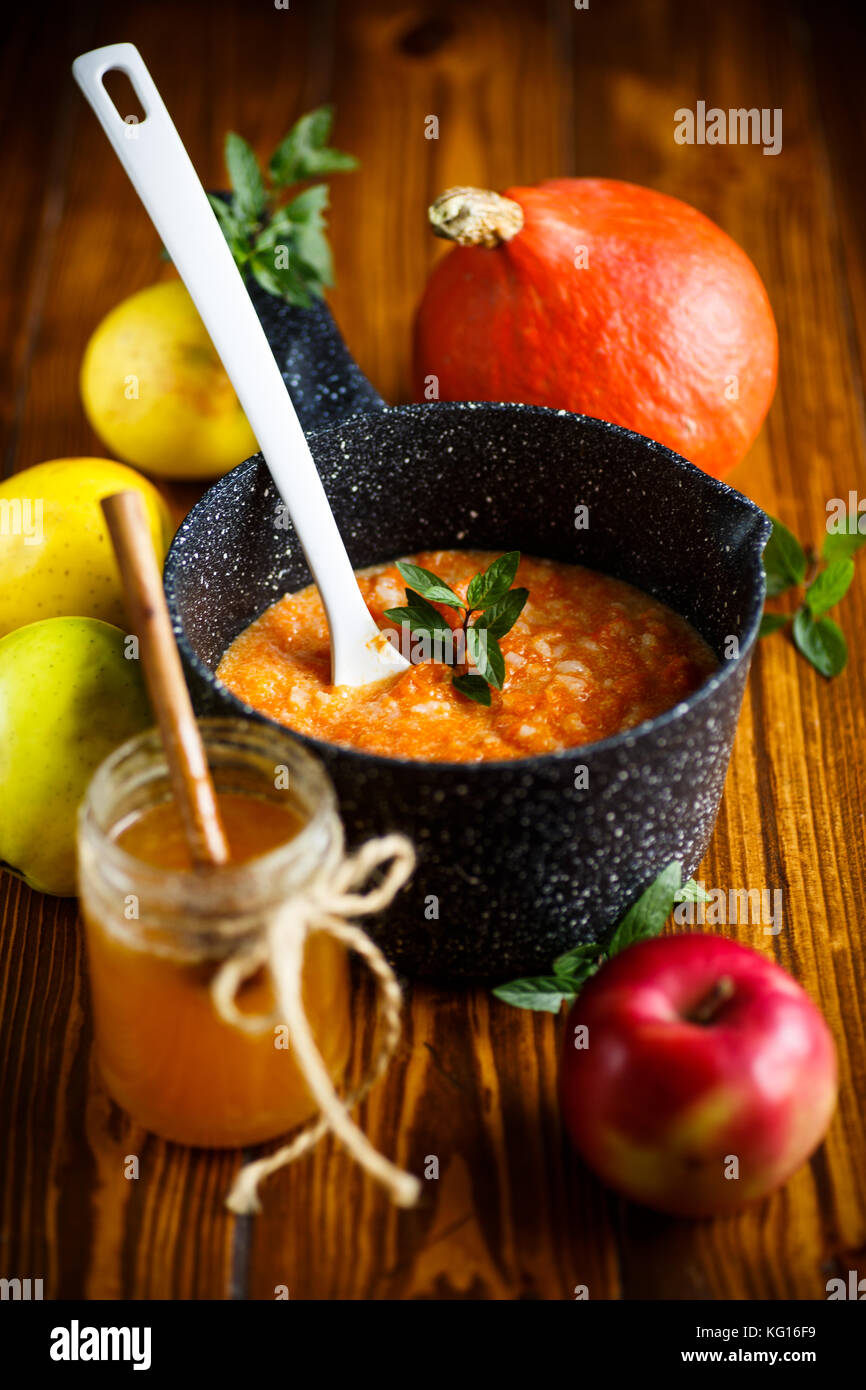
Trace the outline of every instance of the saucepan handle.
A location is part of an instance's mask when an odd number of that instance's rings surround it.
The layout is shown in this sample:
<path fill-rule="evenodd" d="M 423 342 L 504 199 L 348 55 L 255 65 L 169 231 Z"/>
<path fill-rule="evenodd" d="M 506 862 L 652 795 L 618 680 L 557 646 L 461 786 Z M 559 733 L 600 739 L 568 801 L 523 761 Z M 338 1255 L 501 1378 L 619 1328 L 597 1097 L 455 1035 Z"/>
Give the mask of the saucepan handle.
<path fill-rule="evenodd" d="M 240 361 L 264 374 L 274 371 L 270 354 L 264 354 L 259 319 L 306 431 L 336 423 L 356 411 L 380 407 L 384 404 L 352 360 L 324 303 L 311 310 L 294 309 L 269 295 L 253 291 L 251 303 L 221 229 L 170 116 L 138 50 L 128 42 L 92 50 L 73 62 L 73 75 L 95 113 L 200 311 L 216 348 L 225 362 Z M 138 122 L 123 120 L 104 84 L 104 76 L 113 69 L 127 74 L 145 113 Z M 210 303 L 231 309 L 211 321 L 204 307 Z"/>

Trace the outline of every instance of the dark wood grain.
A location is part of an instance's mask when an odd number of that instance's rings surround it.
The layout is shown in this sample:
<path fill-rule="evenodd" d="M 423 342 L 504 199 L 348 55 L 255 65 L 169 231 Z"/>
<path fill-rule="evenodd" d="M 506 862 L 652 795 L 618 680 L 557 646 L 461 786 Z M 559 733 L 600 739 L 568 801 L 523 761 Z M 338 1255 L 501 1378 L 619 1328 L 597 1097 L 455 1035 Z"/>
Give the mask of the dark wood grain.
<path fill-rule="evenodd" d="M 226 1 L 126 4 L 120 35 L 114 6 L 35 8 L 17 15 L 0 67 L 6 212 L 0 223 L 3 459 L 10 470 L 57 456 L 105 452 L 83 419 L 76 385 L 81 352 L 96 322 L 123 296 L 171 273 L 133 191 L 67 74 L 74 53 L 121 36 L 139 44 L 206 184 L 222 184 L 222 134 L 237 128 L 265 155 L 298 113 L 326 99 L 337 103 L 336 142 L 361 156 L 362 173 L 332 180 L 332 227 L 339 281 L 332 307 L 359 362 L 388 400 L 408 398 L 410 319 L 428 268 L 443 250 L 425 230 L 425 205 L 448 184 L 515 185 L 557 174 L 602 174 L 651 184 L 697 205 L 741 242 L 765 278 L 780 328 L 780 385 L 765 430 L 731 481 L 809 540 L 820 542 L 827 499 L 866 489 L 866 287 L 861 40 L 850 7 L 737 2 L 721 6 L 630 0 L 578 11 L 567 4 L 295 3 L 287 12 Z M 790 968 L 824 1009 L 840 1049 L 841 1103 L 825 1147 L 778 1195 L 738 1215 L 710 1222 L 673 1221 L 629 1205 L 603 1189 L 564 1146 L 556 1108 L 557 1023 L 501 1006 L 482 991 L 407 989 L 407 1026 L 394 1067 L 360 1112 L 373 1142 L 419 1172 L 433 1155 L 440 1167 L 417 1211 L 398 1213 L 332 1142 L 266 1184 L 264 1218 L 234 1220 L 221 1203 L 242 1155 L 187 1151 L 143 1134 L 107 1101 L 94 1074 L 86 981 L 74 903 L 37 896 L 8 875 L 0 877 L 0 1161 L 3 1167 L 0 1274 L 45 1278 L 46 1296 L 272 1299 L 283 1284 L 294 1298 L 571 1298 L 580 1283 L 596 1298 L 823 1298 L 826 1278 L 866 1259 L 866 1031 L 864 979 L 866 671 L 855 642 L 866 630 L 866 585 L 861 571 L 842 612 L 854 655 L 847 673 L 829 684 L 808 668 L 783 635 L 763 643 L 755 660 L 715 837 L 700 876 L 711 886 L 783 889 L 784 926 L 777 938 L 748 923 L 723 928 Z M 749 146 L 689 148 L 673 142 L 674 111 L 696 103 L 783 108 L 784 149 L 776 158 Z M 358 1072 L 369 1040 L 369 997 L 360 990 L 353 1066 Z M 179 517 L 198 493 L 181 485 L 166 490 Z M 128 1155 L 140 1157 L 140 1178 L 123 1176 Z M 425 139 L 427 117 L 438 117 L 439 139 Z"/>

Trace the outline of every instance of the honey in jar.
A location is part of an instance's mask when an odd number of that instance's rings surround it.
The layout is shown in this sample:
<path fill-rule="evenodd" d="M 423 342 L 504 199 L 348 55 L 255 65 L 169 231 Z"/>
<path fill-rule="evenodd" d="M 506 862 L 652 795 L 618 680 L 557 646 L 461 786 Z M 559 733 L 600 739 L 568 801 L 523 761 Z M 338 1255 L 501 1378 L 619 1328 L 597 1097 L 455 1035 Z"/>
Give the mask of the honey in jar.
<path fill-rule="evenodd" d="M 228 865 L 193 869 L 156 731 L 134 738 L 106 760 L 93 779 L 79 817 L 79 886 L 86 936 L 96 1044 L 101 1073 L 110 1094 L 141 1125 L 165 1138 L 190 1145 L 242 1147 L 281 1135 L 309 1119 L 317 1109 L 293 1057 L 285 1026 L 269 1023 L 252 1034 L 219 1016 L 210 987 L 226 958 L 260 948 L 271 914 L 320 873 L 342 841 L 333 792 L 322 767 L 288 736 L 250 721 L 202 720 L 201 727 L 230 851 Z M 344 947 L 322 932 L 307 937 L 302 984 L 304 1008 L 318 1048 L 334 1081 L 342 1073 L 350 1047 L 349 973 Z M 241 987 L 234 1001 L 241 1013 L 266 1019 L 276 1007 L 270 976 L 263 963 Z"/>

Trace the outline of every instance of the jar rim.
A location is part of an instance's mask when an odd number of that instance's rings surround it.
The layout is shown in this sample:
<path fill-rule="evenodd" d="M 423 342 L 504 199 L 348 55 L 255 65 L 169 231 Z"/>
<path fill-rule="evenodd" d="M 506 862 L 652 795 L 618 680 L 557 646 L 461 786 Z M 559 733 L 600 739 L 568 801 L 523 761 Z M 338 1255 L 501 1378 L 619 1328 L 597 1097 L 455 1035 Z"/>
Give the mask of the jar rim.
<path fill-rule="evenodd" d="M 153 754 L 157 765 L 168 777 L 168 765 L 158 728 L 153 726 L 131 737 L 107 756 L 94 772 L 78 812 L 79 836 L 100 854 L 103 870 L 141 881 L 178 888 L 230 886 L 234 894 L 271 873 L 283 871 L 317 848 L 330 824 L 339 823 L 335 790 L 323 764 L 286 730 L 275 729 L 253 720 L 222 717 L 196 718 L 206 749 L 213 746 L 259 747 L 280 745 L 280 762 L 311 782 L 312 810 L 295 836 L 242 863 L 175 869 L 152 864 L 125 850 L 99 820 L 98 805 L 100 795 L 109 798 L 112 780 L 120 768 L 136 754 Z M 202 916 L 210 915 L 207 906 L 202 903 Z"/>

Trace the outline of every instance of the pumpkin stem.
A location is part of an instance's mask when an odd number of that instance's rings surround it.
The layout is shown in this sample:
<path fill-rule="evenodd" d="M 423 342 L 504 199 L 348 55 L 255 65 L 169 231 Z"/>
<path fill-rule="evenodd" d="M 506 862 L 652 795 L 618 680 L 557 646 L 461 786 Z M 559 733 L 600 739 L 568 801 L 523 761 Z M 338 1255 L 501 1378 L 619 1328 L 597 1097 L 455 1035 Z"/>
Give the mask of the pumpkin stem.
<path fill-rule="evenodd" d="M 521 230 L 524 220 L 523 211 L 519 204 L 492 191 L 469 187 L 453 187 L 441 193 L 427 211 L 434 235 L 456 242 L 462 246 L 481 246 L 492 249 L 509 240 Z"/>

